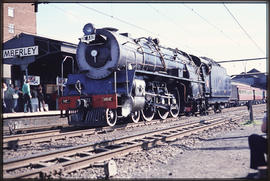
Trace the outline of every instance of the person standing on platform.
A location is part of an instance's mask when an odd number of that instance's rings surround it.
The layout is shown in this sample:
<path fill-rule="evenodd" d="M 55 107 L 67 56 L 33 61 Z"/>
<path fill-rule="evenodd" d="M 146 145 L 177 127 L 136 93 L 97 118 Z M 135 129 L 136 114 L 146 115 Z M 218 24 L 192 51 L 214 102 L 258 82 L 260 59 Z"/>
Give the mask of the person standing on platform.
<path fill-rule="evenodd" d="M 12 101 L 11 108 L 11 112 L 17 112 L 15 110 L 17 106 L 19 95 L 17 94 L 13 84 L 10 85 L 12 92 L 12 99 L 11 103 Z"/>
<path fill-rule="evenodd" d="M 18 86 L 15 86 L 15 94 L 17 94 L 18 95 L 17 104 L 15 107 L 15 111 L 18 112 L 23 112 L 23 105 L 24 107 L 23 103 L 24 105 L 23 93 L 19 88 Z"/>
<path fill-rule="evenodd" d="M 38 96 L 38 103 L 40 113 L 42 110 L 41 111 L 41 106 L 42 104 L 43 111 L 47 111 L 47 109 L 45 107 L 44 95 L 43 92 L 42 87 L 43 86 L 39 85 L 37 90 Z"/>
<path fill-rule="evenodd" d="M 7 87 L 6 83 L 3 83 L 2 86 L 2 109 L 3 113 L 6 113 L 7 112 L 7 108 L 5 100 L 5 93 L 7 89 Z"/>
<path fill-rule="evenodd" d="M 8 87 L 5 95 L 6 101 L 7 112 L 12 113 L 16 112 L 14 110 L 15 106 L 14 108 L 15 104 L 15 99 L 17 100 L 18 97 L 15 97 L 15 92 L 13 84 L 10 84 L 9 87 Z"/>
<path fill-rule="evenodd" d="M 31 102 L 31 98 L 30 87 L 29 81 L 27 78 L 24 84 L 23 83 L 22 91 L 24 95 L 24 112 L 28 112 L 29 108 L 32 113 L 33 111 L 33 110 Z"/>
<path fill-rule="evenodd" d="M 38 94 L 36 88 L 37 87 L 33 87 L 30 91 L 32 96 L 31 101 L 31 103 L 33 111 L 34 112 L 38 111 Z"/>

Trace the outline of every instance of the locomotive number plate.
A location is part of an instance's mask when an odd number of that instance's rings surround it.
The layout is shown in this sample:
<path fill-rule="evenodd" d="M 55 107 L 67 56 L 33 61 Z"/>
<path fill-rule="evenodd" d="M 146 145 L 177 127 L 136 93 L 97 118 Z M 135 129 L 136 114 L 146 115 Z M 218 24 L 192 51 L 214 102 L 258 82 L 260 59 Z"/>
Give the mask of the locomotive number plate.
<path fill-rule="evenodd" d="M 95 34 L 91 34 L 93 35 L 86 35 L 81 38 L 81 41 L 84 42 L 88 43 L 95 40 Z"/>

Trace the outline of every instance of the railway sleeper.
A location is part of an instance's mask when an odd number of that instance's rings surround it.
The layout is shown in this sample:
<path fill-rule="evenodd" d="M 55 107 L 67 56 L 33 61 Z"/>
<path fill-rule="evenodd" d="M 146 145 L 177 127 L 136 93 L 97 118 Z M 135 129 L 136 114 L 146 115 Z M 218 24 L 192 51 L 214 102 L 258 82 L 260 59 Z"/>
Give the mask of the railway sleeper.
<path fill-rule="evenodd" d="M 136 144 L 136 142 L 128 141 L 130 142 L 123 142 L 121 145 L 123 146 Z"/>
<path fill-rule="evenodd" d="M 149 141 L 150 140 L 141 139 L 137 139 L 128 143 L 132 143 L 130 145 L 126 146 L 123 145 L 125 144 L 113 145 L 105 146 L 101 148 L 97 148 L 98 151 L 92 150 L 87 152 L 92 153 L 97 153 L 93 155 L 91 155 L 87 153 L 87 155 L 83 157 L 80 157 L 77 161 L 77 159 L 66 160 L 60 163 L 60 165 L 54 165 L 49 169 L 59 170 L 56 172 L 58 172 L 65 167 L 64 171 L 71 171 L 75 169 L 84 168 L 88 166 L 89 166 L 89 162 L 91 162 L 110 159 L 114 156 L 117 156 L 128 153 L 135 150 L 145 149 L 149 149 L 157 145 L 166 141 L 170 141 L 184 137 L 195 133 L 180 133 L 183 134 L 181 135 L 180 136 L 178 132 L 173 134 L 169 134 L 163 131 L 162 135 L 154 135 L 154 137 L 163 137 L 160 139 L 156 139 Z M 47 171 L 46 170 L 50 168 L 46 168 L 39 170 L 46 175 Z M 198 128 L 197 132 L 205 130 L 206 126 L 202 126 L 202 128 Z M 84 164 L 80 164 L 80 161 L 84 162 Z M 212 128 L 217 126 L 218 125 L 213 125 Z M 164 134 L 170 136 L 168 137 L 164 136 Z M 223 123 L 224 125 L 227 121 Z"/>
<path fill-rule="evenodd" d="M 143 150 L 148 150 L 160 145 L 164 144 L 165 140 L 165 138 L 161 139 L 157 139 L 153 141 L 144 142 L 142 145 Z"/>
<path fill-rule="evenodd" d="M 38 165 L 42 167 L 48 167 L 54 164 L 55 163 L 47 162 L 39 162 L 35 164 Z"/>

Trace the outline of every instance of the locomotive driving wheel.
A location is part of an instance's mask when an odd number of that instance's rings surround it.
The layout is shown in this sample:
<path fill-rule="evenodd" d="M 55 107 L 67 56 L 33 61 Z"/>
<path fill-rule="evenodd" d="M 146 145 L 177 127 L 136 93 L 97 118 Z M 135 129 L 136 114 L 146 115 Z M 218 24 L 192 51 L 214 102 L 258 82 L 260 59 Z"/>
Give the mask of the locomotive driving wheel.
<path fill-rule="evenodd" d="M 170 115 L 174 118 L 175 118 L 179 115 L 180 109 L 180 95 L 178 89 L 179 88 L 175 88 L 172 92 L 172 93 L 174 96 L 174 100 L 171 101 L 173 102 L 170 108 Z"/>
<path fill-rule="evenodd" d="M 154 118 L 155 114 L 155 107 L 153 105 L 154 101 L 155 103 L 155 98 L 152 96 L 147 96 L 146 94 L 145 100 L 146 98 L 146 102 L 143 109 L 141 111 L 141 116 L 143 121 L 150 121 Z M 150 89 L 151 90 L 146 91 L 153 94 L 154 92 L 154 91 Z"/>
<path fill-rule="evenodd" d="M 154 107 L 152 106 L 148 106 L 146 105 L 143 110 L 141 110 L 142 117 L 144 121 L 150 121 L 154 118 L 155 112 L 154 111 Z"/>
<path fill-rule="evenodd" d="M 130 116 L 130 117 L 132 121 L 132 122 L 137 123 L 139 122 L 140 118 L 140 111 L 134 111 L 136 112 L 132 112 Z"/>
<path fill-rule="evenodd" d="M 106 122 L 110 127 L 111 125 L 111 127 L 115 125 L 117 121 L 117 113 L 116 109 L 106 109 L 105 116 Z"/>
<path fill-rule="evenodd" d="M 159 118 L 163 120 L 167 118 L 169 114 L 169 110 L 161 108 L 158 108 L 157 112 L 159 117 Z"/>

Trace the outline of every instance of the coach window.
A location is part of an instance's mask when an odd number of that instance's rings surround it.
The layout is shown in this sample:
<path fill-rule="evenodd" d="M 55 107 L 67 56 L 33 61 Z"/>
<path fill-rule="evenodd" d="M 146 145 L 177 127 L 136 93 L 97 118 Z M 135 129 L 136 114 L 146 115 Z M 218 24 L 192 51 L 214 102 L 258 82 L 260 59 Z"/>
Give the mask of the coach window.
<path fill-rule="evenodd" d="M 8 7 L 8 16 L 10 17 L 14 17 L 14 8 Z"/>
<path fill-rule="evenodd" d="M 14 34 L 14 24 L 9 24 L 8 27 L 8 32 Z"/>

